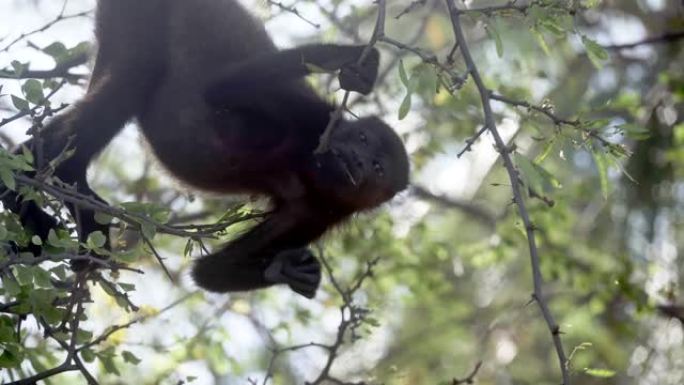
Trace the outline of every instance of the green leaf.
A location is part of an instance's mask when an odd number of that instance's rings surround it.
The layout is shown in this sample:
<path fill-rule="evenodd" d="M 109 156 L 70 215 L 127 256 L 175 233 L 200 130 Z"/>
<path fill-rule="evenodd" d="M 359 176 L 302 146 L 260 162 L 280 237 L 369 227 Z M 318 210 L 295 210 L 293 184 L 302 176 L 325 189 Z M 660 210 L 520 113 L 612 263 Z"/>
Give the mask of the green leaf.
<path fill-rule="evenodd" d="M 112 222 L 113 217 L 107 214 L 100 212 L 95 212 L 94 217 L 95 221 L 99 224 L 104 225 L 108 225 Z"/>
<path fill-rule="evenodd" d="M 81 357 L 84 361 L 88 363 L 92 363 L 95 359 L 96 358 L 94 353 L 91 349 L 87 348 L 85 348 L 80 351 Z"/>
<path fill-rule="evenodd" d="M 617 128 L 623 131 L 626 136 L 634 140 L 644 140 L 648 139 L 651 135 L 649 130 L 643 126 L 631 123 L 628 123 L 617 126 Z"/>
<path fill-rule="evenodd" d="M 118 284 L 121 288 L 122 290 L 127 292 L 134 291 L 135 289 L 135 285 L 133 284 L 131 284 L 119 282 Z"/>
<path fill-rule="evenodd" d="M 543 51 L 546 55 L 550 55 L 550 50 L 545 40 L 543 35 L 536 27 L 532 27 L 530 30 L 534 36 L 538 44 Z"/>
<path fill-rule="evenodd" d="M 607 51 L 600 45 L 593 40 L 583 35 L 582 38 L 582 42 L 587 50 L 587 54 L 589 58 L 592 63 L 597 68 L 601 68 L 606 60 L 609 58 Z"/>
<path fill-rule="evenodd" d="M 498 57 L 502 58 L 503 54 L 503 44 L 495 22 L 491 20 L 486 26 L 486 31 L 489 37 L 495 41 L 496 50 Z"/>
<path fill-rule="evenodd" d="M 539 21 L 540 25 L 553 34 L 558 37 L 564 37 L 565 35 L 565 31 L 563 27 L 556 23 L 556 20 L 553 18 L 544 18 Z"/>
<path fill-rule="evenodd" d="M 14 107 L 21 111 L 28 111 L 30 108 L 28 101 L 22 98 L 12 95 L 11 97 Z"/>
<path fill-rule="evenodd" d="M 141 231 L 144 237 L 148 239 L 148 240 L 152 240 L 155 237 L 157 230 L 155 225 L 146 222 L 141 224 Z"/>
<path fill-rule="evenodd" d="M 43 47 L 43 52 L 49 56 L 51 56 L 57 62 L 59 62 L 61 58 L 65 57 L 67 54 L 67 48 L 63 43 L 59 42 L 55 42 L 44 48 Z"/>
<path fill-rule="evenodd" d="M 18 265 L 14 267 L 15 273 L 17 279 L 21 285 L 33 285 L 33 274 L 30 267 Z"/>
<path fill-rule="evenodd" d="M 87 240 L 87 246 L 91 249 L 98 249 L 104 247 L 106 243 L 107 239 L 105 235 L 104 235 L 102 231 L 96 231 L 89 234 Z"/>
<path fill-rule="evenodd" d="M 3 167 L 1 168 L 0 169 L 0 181 L 2 181 L 3 185 L 7 187 L 9 189 L 13 191 L 16 189 L 16 182 L 14 178 L 14 175 L 11 170 Z"/>
<path fill-rule="evenodd" d="M 582 0 L 581 4 L 582 4 L 583 7 L 590 8 L 594 8 L 598 6 L 601 2 L 603 0 Z"/>
<path fill-rule="evenodd" d="M 38 80 L 30 79 L 25 82 L 22 86 L 22 90 L 27 100 L 34 104 L 39 104 L 43 102 L 45 98 L 44 96 L 42 84 Z"/>
<path fill-rule="evenodd" d="M 607 369 L 585 368 L 584 371 L 587 375 L 599 378 L 610 378 L 615 376 L 616 372 L 612 370 Z"/>
<path fill-rule="evenodd" d="M 79 344 L 83 344 L 87 343 L 92 340 L 93 336 L 93 332 L 87 330 L 81 329 L 80 329 L 76 331 L 76 340 Z"/>
<path fill-rule="evenodd" d="M 121 354 L 125 362 L 135 365 L 139 364 L 142 361 L 132 353 L 129 351 L 122 351 Z"/>
<path fill-rule="evenodd" d="M 188 240 L 184 249 L 183 255 L 185 256 L 189 256 L 192 254 L 194 247 L 194 242 L 192 239 L 188 239 Z"/>
<path fill-rule="evenodd" d="M 539 164 L 543 162 L 553 150 L 555 146 L 556 142 L 556 138 L 554 137 L 547 142 L 546 145 L 541 153 L 534 159 L 534 163 Z"/>
<path fill-rule="evenodd" d="M 27 163 L 32 164 L 33 164 L 34 160 L 34 158 L 33 154 L 28 148 L 28 147 L 23 144 L 22 144 L 21 148 L 22 150 L 22 154 L 24 157 Z"/>
<path fill-rule="evenodd" d="M 546 179 L 546 175 L 545 175 L 539 171 L 540 167 L 536 165 L 523 155 L 515 152 L 514 156 L 514 160 L 521 174 L 521 177 L 527 188 L 541 195 L 545 189 Z"/>
<path fill-rule="evenodd" d="M 0 355 L 0 367 L 7 368 L 16 368 L 22 363 L 23 359 L 23 355 L 18 345 L 13 343 L 11 344 L 4 344 L 2 352 Z"/>
<path fill-rule="evenodd" d="M 412 101 L 411 93 L 408 93 L 403 100 L 400 106 L 398 113 L 398 120 L 402 120 L 406 117 L 410 110 Z"/>
<path fill-rule="evenodd" d="M 33 268 L 34 278 L 35 283 L 38 287 L 47 288 L 52 288 L 53 286 L 50 272 L 47 271 L 39 267 Z"/>
<path fill-rule="evenodd" d="M 609 193 L 609 183 L 607 173 L 608 165 L 608 161 L 605 154 L 599 150 L 592 149 L 592 155 L 596 164 L 599 175 L 600 183 L 601 190 L 604 198 L 607 200 Z"/>
<path fill-rule="evenodd" d="M 21 288 L 17 282 L 11 277 L 4 275 L 1 277 L 2 281 L 3 287 L 6 293 L 7 294 L 12 297 L 15 297 L 21 294 Z"/>
<path fill-rule="evenodd" d="M 120 375 L 120 373 L 117 368 L 114 361 L 115 354 L 113 348 L 110 348 L 103 352 L 97 354 L 98 358 L 102 364 L 106 372 L 111 374 Z"/>
<path fill-rule="evenodd" d="M 404 64 L 403 60 L 400 60 L 399 65 L 399 76 L 402 83 L 406 88 L 409 88 L 409 81 L 406 70 L 404 66 Z"/>
<path fill-rule="evenodd" d="M 14 74 L 16 78 L 20 78 L 25 72 L 28 68 L 28 64 L 23 64 L 20 62 L 15 60 L 11 62 L 11 65 L 14 71 Z"/>

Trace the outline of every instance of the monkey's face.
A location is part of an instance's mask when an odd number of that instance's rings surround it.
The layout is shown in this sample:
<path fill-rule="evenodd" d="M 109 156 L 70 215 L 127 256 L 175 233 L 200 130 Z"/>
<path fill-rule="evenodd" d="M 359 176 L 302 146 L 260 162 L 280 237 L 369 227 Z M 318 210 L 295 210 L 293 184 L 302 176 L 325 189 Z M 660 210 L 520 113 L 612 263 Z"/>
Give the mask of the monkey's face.
<path fill-rule="evenodd" d="M 378 118 L 370 117 L 351 122 L 341 121 L 331 137 L 328 152 L 316 156 L 317 168 L 317 184 L 343 203 L 357 210 L 375 207 L 390 199 L 398 192 L 406 188 L 409 174 L 409 162 L 403 143 L 393 130 Z"/>

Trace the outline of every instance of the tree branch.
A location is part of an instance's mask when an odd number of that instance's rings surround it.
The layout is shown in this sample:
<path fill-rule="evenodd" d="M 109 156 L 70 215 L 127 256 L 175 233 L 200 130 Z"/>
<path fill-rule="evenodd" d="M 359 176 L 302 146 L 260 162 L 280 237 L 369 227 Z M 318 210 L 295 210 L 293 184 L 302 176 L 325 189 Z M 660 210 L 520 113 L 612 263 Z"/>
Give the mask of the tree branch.
<path fill-rule="evenodd" d="M 524 224 L 527 237 L 532 269 L 534 291 L 532 296 L 539 306 L 552 336 L 559 362 L 563 385 L 570 385 L 570 381 L 566 357 L 560 337 L 560 330 L 548 306 L 543 290 L 543 279 L 540 268 L 540 259 L 535 237 L 534 228 L 527 209 L 517 171 L 510 155 L 511 151 L 507 146 L 497 128 L 497 123 L 491 107 L 491 91 L 487 89 L 471 54 L 462 27 L 460 18 L 462 13 L 456 6 L 454 0 L 445 0 L 450 14 L 454 34 L 468 71 L 473 79 L 480 95 L 486 126 L 494 138 L 498 150 L 500 154 L 509 177 L 515 201 L 520 216 Z"/>

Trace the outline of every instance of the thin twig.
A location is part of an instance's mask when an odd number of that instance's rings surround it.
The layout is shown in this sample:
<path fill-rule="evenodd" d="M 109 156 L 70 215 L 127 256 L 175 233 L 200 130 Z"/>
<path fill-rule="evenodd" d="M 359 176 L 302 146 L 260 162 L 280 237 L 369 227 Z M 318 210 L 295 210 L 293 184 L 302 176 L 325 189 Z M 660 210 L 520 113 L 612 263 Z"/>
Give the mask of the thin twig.
<path fill-rule="evenodd" d="M 0 49 L 0 52 L 7 52 L 12 47 L 16 44 L 25 39 L 31 36 L 45 31 L 54 25 L 62 21 L 87 16 L 93 12 L 90 10 L 68 15 L 64 15 L 65 7 L 63 7 L 60 13 L 52 20 L 40 27 L 31 31 L 21 34 L 20 36 L 13 40 L 4 47 Z M 67 0 L 63 3 L 66 4 Z"/>
<path fill-rule="evenodd" d="M 268 3 L 279 8 L 280 9 L 285 12 L 290 13 L 317 29 L 320 29 L 320 24 L 314 22 L 304 17 L 300 12 L 295 6 L 288 6 L 278 1 L 271 0 L 267 0 Z"/>
<path fill-rule="evenodd" d="M 657 44 L 662 44 L 675 42 L 684 39 L 684 31 L 680 31 L 676 32 L 671 32 L 665 33 L 659 36 L 649 37 L 642 40 L 630 43 L 606 45 L 602 47 L 610 50 L 618 50 L 629 49 L 637 47 L 642 45 Z"/>

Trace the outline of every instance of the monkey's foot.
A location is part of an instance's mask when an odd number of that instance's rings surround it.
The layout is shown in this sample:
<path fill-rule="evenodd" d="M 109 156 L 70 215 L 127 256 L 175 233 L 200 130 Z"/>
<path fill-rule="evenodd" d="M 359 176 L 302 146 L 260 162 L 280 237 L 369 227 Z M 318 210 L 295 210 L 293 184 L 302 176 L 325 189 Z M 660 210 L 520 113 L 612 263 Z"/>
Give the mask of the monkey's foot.
<path fill-rule="evenodd" d="M 308 298 L 313 298 L 319 285 L 321 278 L 321 269 L 320 264 L 313 255 L 309 249 L 305 248 L 291 249 L 280 252 L 276 255 L 271 263 L 264 272 L 265 279 L 270 282 L 287 284 L 295 292 Z"/>
<path fill-rule="evenodd" d="M 338 78 L 341 88 L 345 90 L 358 92 L 364 95 L 368 95 L 371 91 L 378 75 L 379 57 L 379 53 L 376 49 L 372 49 L 369 54 L 361 65 L 354 62 L 346 65 L 342 67 Z"/>

